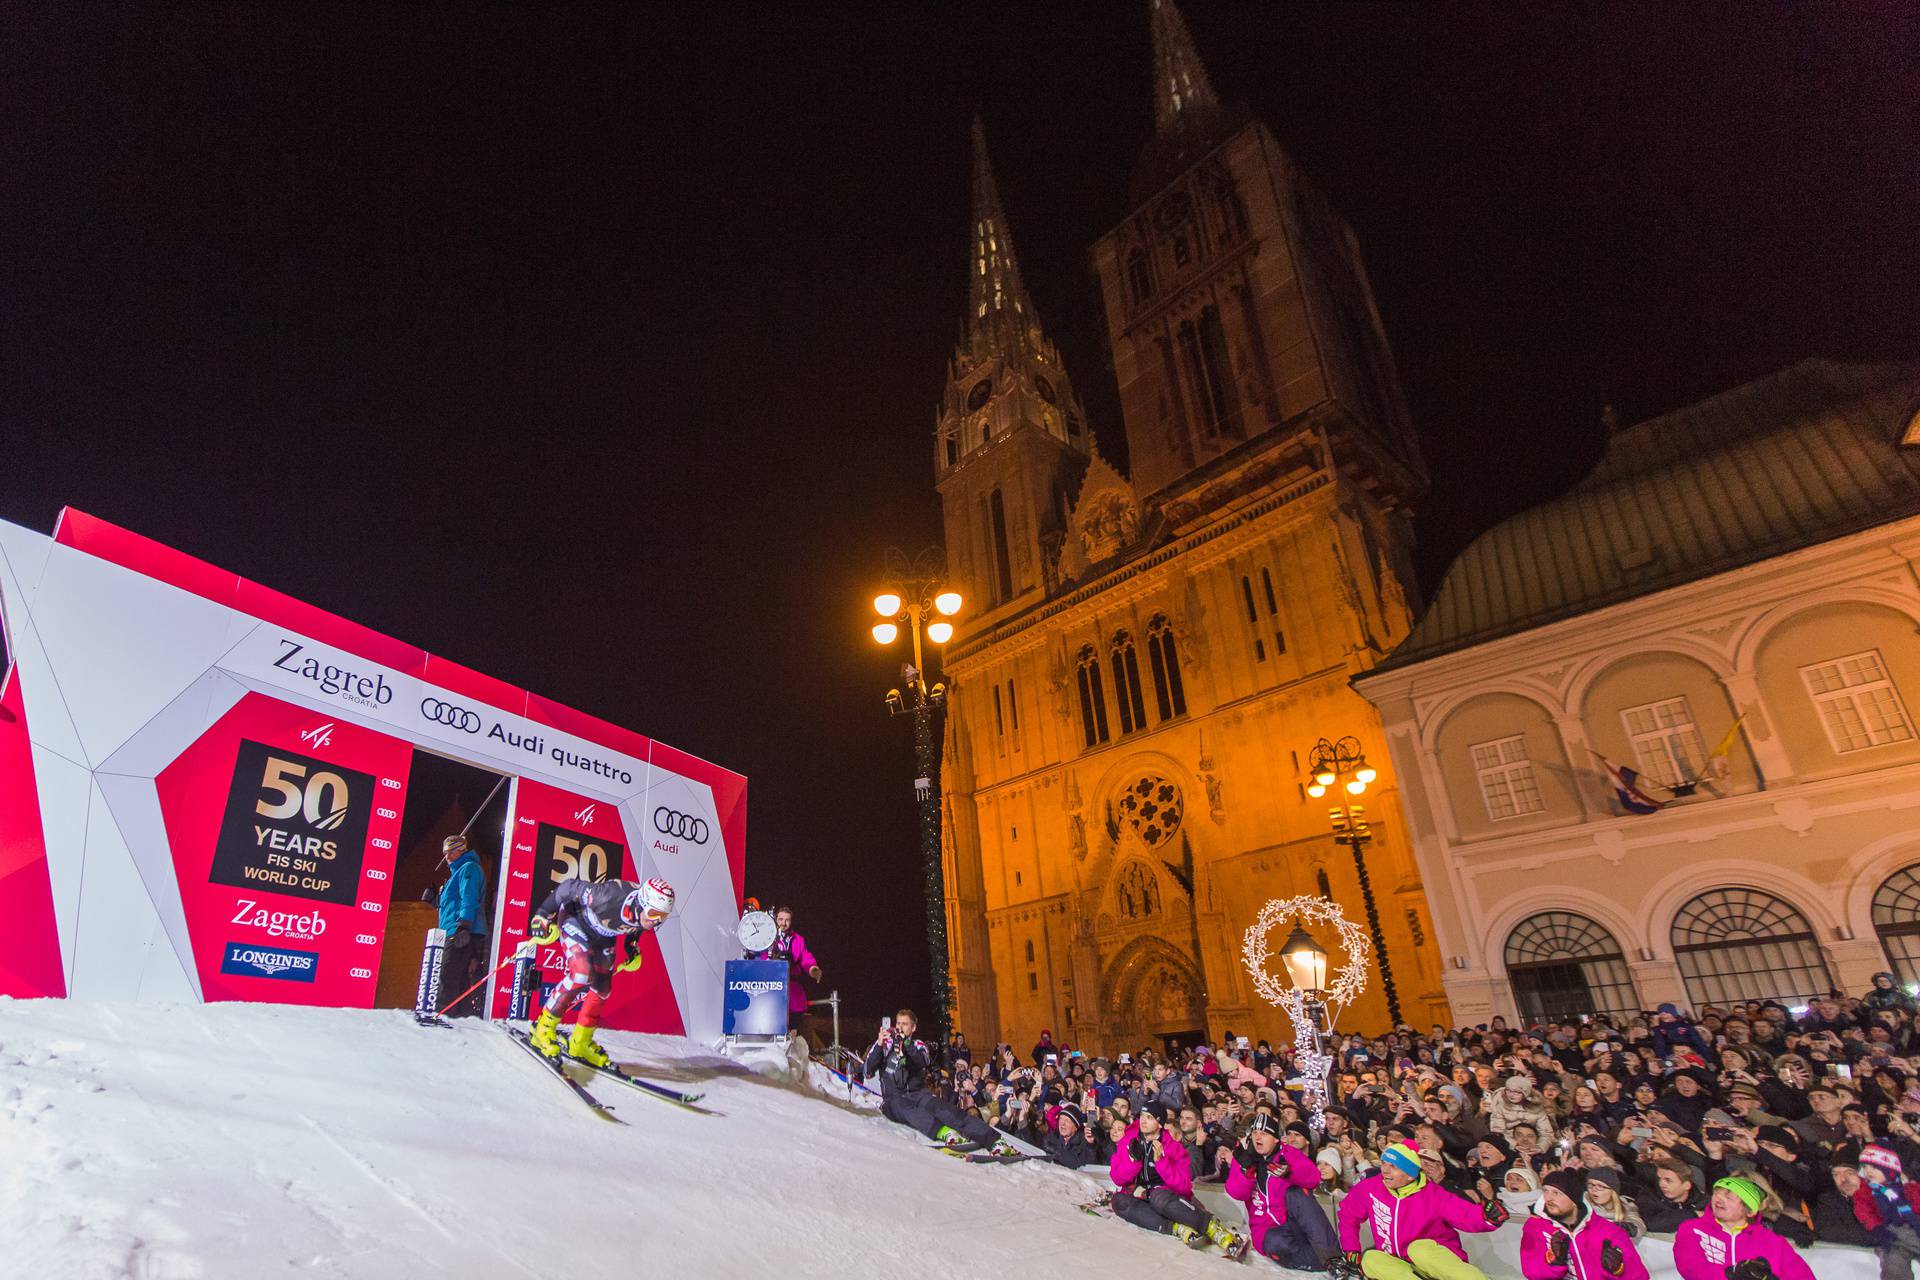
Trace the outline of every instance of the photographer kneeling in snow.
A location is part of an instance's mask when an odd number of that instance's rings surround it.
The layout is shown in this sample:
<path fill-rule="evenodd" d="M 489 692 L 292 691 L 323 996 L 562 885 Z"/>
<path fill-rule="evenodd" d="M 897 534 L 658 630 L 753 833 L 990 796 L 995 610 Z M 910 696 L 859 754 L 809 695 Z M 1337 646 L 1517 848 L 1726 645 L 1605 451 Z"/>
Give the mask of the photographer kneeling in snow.
<path fill-rule="evenodd" d="M 937 1141 L 950 1146 L 990 1146 L 995 1154 L 1014 1154 L 1016 1150 L 980 1117 L 965 1115 L 927 1090 L 927 1078 L 930 1068 L 930 1050 L 915 1036 L 917 1017 L 910 1009 L 901 1009 L 892 1022 L 883 1020 L 879 1036 L 864 1058 L 864 1071 L 869 1080 L 878 1074 L 882 1085 L 882 1113 L 891 1121 L 912 1128 Z"/>

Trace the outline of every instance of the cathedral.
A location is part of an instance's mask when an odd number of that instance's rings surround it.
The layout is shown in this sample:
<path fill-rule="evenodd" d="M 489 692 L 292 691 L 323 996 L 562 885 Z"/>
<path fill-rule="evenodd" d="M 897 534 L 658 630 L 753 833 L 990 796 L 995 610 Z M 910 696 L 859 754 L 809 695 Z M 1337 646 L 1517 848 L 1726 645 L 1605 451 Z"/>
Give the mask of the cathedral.
<path fill-rule="evenodd" d="M 1403 641 L 1411 625 L 1410 519 L 1426 477 L 1354 236 L 1260 123 L 1222 103 L 1171 0 L 1152 0 L 1154 131 L 1130 178 L 1131 213 L 1092 247 L 1130 460 L 1126 474 L 1102 456 L 1073 380 L 1025 288 L 979 124 L 974 127 L 968 311 L 936 420 L 934 461 L 951 579 L 970 603 L 945 658 L 951 692 L 942 764 L 948 932 L 957 1024 L 976 1042 L 1033 1043 L 1041 1030 L 1094 1053 L 1233 1035 L 1288 1040 L 1287 1018 L 1258 997 L 1240 959 L 1244 932 L 1267 899 L 1324 893 L 1364 923 L 1362 880 L 1352 849 L 1335 843 L 1327 800 L 1308 796 L 1307 756 L 1318 739 L 1357 738 L 1378 776 L 1364 798 L 1373 839 L 1362 852 L 1403 1020 L 1451 1025 L 1438 952 L 1378 713 L 1348 683 Z M 1378 966 L 1341 1026 L 1379 1032 L 1391 1021 Z M 1340 964 L 1336 937 L 1319 938 Z"/>

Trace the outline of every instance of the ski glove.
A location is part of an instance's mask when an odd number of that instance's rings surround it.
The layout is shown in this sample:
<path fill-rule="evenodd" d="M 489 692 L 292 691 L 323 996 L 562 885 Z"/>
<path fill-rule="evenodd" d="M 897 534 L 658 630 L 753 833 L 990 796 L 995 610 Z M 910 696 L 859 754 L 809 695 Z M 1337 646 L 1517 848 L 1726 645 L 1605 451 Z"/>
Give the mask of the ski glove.
<path fill-rule="evenodd" d="M 1729 1280 L 1778 1280 L 1777 1274 L 1765 1258 L 1752 1258 L 1727 1269 L 1726 1274 Z"/>
<path fill-rule="evenodd" d="M 1552 1235 L 1548 1249 L 1547 1260 L 1549 1265 L 1557 1267 L 1566 1267 L 1570 1259 L 1570 1237 L 1564 1232 L 1555 1231 Z"/>
<path fill-rule="evenodd" d="M 1497 1228 L 1507 1222 L 1511 1215 L 1503 1203 L 1497 1198 L 1486 1203 L 1483 1208 L 1483 1217 L 1490 1227 Z"/>
<path fill-rule="evenodd" d="M 1624 1273 L 1624 1256 L 1618 1246 L 1611 1242 L 1603 1244 L 1600 1256 L 1602 1270 L 1609 1276 L 1618 1277 Z"/>
<path fill-rule="evenodd" d="M 628 954 L 627 960 L 618 967 L 618 971 L 624 973 L 632 972 L 640 968 L 645 957 L 633 938 L 630 936 L 625 939 L 624 947 Z"/>
<path fill-rule="evenodd" d="M 1361 1252 L 1356 1249 L 1336 1254 L 1328 1260 L 1329 1270 L 1336 1280 L 1361 1280 L 1364 1274 L 1361 1265 Z"/>

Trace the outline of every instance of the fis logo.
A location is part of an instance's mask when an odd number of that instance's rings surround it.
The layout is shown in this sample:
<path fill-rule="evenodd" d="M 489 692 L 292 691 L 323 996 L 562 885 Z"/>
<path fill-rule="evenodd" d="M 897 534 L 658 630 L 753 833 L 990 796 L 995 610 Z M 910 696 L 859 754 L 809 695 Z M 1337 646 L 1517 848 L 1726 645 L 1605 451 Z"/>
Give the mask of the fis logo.
<path fill-rule="evenodd" d="M 331 721 L 304 732 L 299 735 L 301 741 L 316 749 L 329 746 L 331 734 L 335 726 Z"/>
<path fill-rule="evenodd" d="M 225 949 L 221 969 L 222 974 L 269 978 L 313 983 L 317 972 L 318 952 L 258 946 L 229 942 Z"/>
<path fill-rule="evenodd" d="M 594 804 L 590 803 L 573 815 L 575 820 L 583 824 L 592 824 L 598 807 Z"/>

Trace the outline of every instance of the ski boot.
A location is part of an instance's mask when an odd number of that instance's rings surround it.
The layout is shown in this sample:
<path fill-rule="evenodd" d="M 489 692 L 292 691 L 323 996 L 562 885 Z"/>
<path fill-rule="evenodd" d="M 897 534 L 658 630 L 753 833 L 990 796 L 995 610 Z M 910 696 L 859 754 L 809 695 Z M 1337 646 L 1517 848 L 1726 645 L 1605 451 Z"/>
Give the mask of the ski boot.
<path fill-rule="evenodd" d="M 609 1068 L 612 1062 L 605 1051 L 594 1041 L 593 1027 L 577 1024 L 573 1028 L 567 1048 L 567 1055 L 572 1059 L 597 1068 Z"/>
<path fill-rule="evenodd" d="M 936 1140 L 946 1147 L 956 1149 L 969 1148 L 977 1145 L 961 1133 L 948 1126 L 941 1125 L 935 1134 Z"/>
<path fill-rule="evenodd" d="M 562 1050 L 557 1037 L 559 1018 L 552 1013 L 543 1011 L 535 1022 L 529 1034 L 529 1042 L 539 1053 L 550 1059 L 557 1058 Z"/>
<path fill-rule="evenodd" d="M 1183 1223 L 1176 1222 L 1169 1225 L 1171 1233 L 1189 1247 L 1195 1249 L 1204 1248 L 1209 1242 L 1206 1235 Z"/>
<path fill-rule="evenodd" d="M 1004 1139 L 1000 1139 L 995 1141 L 989 1149 L 988 1153 L 997 1157 L 1014 1157 L 1024 1154 L 1010 1142 Z"/>
<path fill-rule="evenodd" d="M 1211 1241 L 1220 1248 L 1226 1257 L 1237 1260 L 1246 1254 L 1251 1242 L 1247 1237 L 1238 1236 L 1214 1219 L 1209 1221 L 1206 1234 Z"/>

